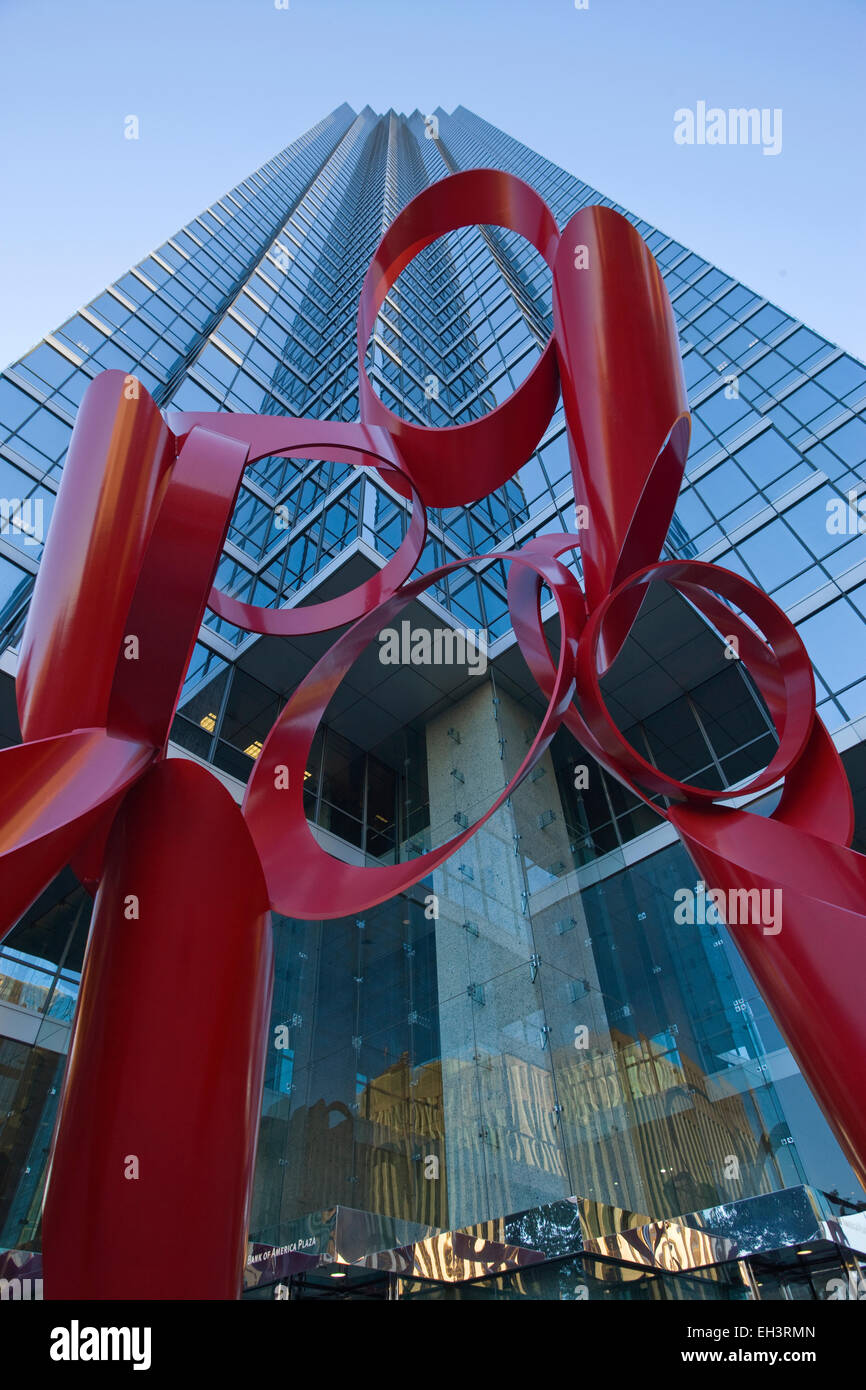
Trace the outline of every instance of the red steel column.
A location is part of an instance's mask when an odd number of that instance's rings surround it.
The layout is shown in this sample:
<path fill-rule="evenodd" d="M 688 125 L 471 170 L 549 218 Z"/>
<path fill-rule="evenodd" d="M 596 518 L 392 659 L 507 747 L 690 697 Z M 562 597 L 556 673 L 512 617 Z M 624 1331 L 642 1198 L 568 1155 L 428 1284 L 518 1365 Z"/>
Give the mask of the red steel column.
<path fill-rule="evenodd" d="M 260 864 L 239 809 L 213 774 L 188 760 L 169 759 L 151 769 L 125 800 L 108 843 L 105 873 L 97 898 L 68 1066 L 53 1143 L 43 1218 L 45 1293 L 49 1299 L 234 1299 L 240 1295 L 269 1022 L 273 955 L 268 899 Z"/>

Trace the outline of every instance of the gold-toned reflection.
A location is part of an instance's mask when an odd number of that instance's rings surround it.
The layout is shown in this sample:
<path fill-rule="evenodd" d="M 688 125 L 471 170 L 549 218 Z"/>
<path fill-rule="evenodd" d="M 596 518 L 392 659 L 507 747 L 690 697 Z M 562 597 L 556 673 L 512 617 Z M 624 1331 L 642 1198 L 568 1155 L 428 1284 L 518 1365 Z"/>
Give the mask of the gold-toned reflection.
<path fill-rule="evenodd" d="M 441 1070 L 439 1061 L 413 1068 L 406 1053 L 376 1076 L 359 1085 L 355 1106 L 319 1098 L 279 1117 L 265 1117 L 261 1145 L 267 1151 L 259 1166 L 256 1226 L 269 1227 L 338 1205 L 401 1218 L 438 1228 L 448 1227 L 447 1188 Z"/>
<path fill-rule="evenodd" d="M 723 1201 L 770 1192 L 785 1185 L 771 1150 L 753 1093 L 724 1092 L 717 1078 L 709 1075 L 666 1033 L 636 1038 L 611 1027 L 602 1046 L 579 1055 L 572 1047 L 554 1051 L 554 1064 L 576 1194 L 591 1194 L 619 1206 L 629 1204 L 658 1216 L 674 1216 Z"/>
<path fill-rule="evenodd" d="M 405 1054 L 375 1077 L 360 1083 L 355 1106 L 320 1099 L 275 1122 L 282 1165 L 270 1164 L 271 1220 L 285 1221 L 338 1204 L 447 1230 L 459 1217 L 448 1192 L 476 1192 L 479 1215 L 522 1210 L 539 1202 L 575 1194 L 660 1219 L 784 1187 L 752 1093 L 727 1093 L 666 1034 L 636 1038 L 613 1028 L 583 1054 L 570 1047 L 553 1048 L 544 1067 L 503 1051 L 412 1066 Z M 452 1115 L 461 1115 L 459 1130 L 446 1131 L 442 1072 L 446 1075 Z"/>

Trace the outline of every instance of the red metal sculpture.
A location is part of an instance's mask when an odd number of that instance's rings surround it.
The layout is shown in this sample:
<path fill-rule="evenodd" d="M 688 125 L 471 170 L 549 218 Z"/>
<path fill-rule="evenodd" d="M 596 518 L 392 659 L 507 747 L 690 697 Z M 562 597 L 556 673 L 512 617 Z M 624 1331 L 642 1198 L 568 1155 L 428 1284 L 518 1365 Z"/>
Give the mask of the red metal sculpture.
<path fill-rule="evenodd" d="M 239 1293 L 272 988 L 269 908 L 300 918 L 333 918 L 360 911 L 409 887 L 437 867 L 497 809 L 534 765 L 563 721 L 592 755 L 643 800 L 662 792 L 672 803 L 667 812 L 707 884 L 717 889 L 782 887 L 785 930 L 768 937 L 752 925 L 729 925 L 773 1015 L 858 1173 L 866 1178 L 866 1119 L 860 1100 L 866 1043 L 861 1001 L 866 858 L 849 851 L 853 806 L 841 762 L 816 712 L 812 666 L 786 614 L 752 584 L 711 564 L 658 560 L 683 474 L 690 427 L 673 314 L 660 271 L 629 221 L 608 208 L 584 208 L 559 235 L 552 213 L 532 189 L 509 174 L 484 168 L 456 175 L 423 191 L 394 221 L 375 254 L 362 289 L 358 319 L 361 424 L 213 413 L 162 416 L 139 382 L 112 371 L 93 380 L 79 412 L 21 648 L 17 695 L 24 743 L 0 753 L 0 932 L 9 928 L 65 863 L 98 892 L 47 1185 L 43 1223 L 46 1293 L 53 1298 L 232 1298 Z M 361 868 L 333 859 L 313 838 L 303 812 L 303 775 L 312 738 L 332 694 L 363 647 L 418 594 L 459 565 L 447 565 L 410 582 L 426 538 L 426 506 L 469 505 L 513 476 L 542 437 L 561 386 L 578 504 L 589 518 L 576 535 L 542 536 L 509 553 L 508 603 L 520 647 L 549 704 L 537 735 L 511 782 L 477 824 L 409 864 Z M 510 398 L 482 419 L 446 429 L 425 428 L 397 418 L 377 397 L 363 367 L 366 344 L 386 295 L 412 257 L 439 235 L 472 223 L 501 225 L 526 236 L 553 269 L 555 328 L 535 367 Z M 624 740 L 605 707 L 599 680 L 616 658 L 651 581 L 672 584 L 739 653 L 762 693 L 779 735 L 779 748 L 751 791 L 787 778 L 779 807 L 769 818 L 723 805 L 735 793 L 706 791 L 665 776 Z M 299 609 L 257 609 L 211 587 L 245 466 L 259 457 L 312 455 L 374 469 L 412 503 L 411 527 L 382 572 L 342 598 Z M 292 694 L 256 762 L 241 811 L 205 768 L 164 757 L 168 733 L 205 606 L 244 629 L 278 636 L 325 631 L 351 623 Z M 560 657 L 551 660 L 538 605 L 543 584 L 555 598 L 561 626 Z M 581 548 L 587 595 L 557 557 L 577 545 Z"/>

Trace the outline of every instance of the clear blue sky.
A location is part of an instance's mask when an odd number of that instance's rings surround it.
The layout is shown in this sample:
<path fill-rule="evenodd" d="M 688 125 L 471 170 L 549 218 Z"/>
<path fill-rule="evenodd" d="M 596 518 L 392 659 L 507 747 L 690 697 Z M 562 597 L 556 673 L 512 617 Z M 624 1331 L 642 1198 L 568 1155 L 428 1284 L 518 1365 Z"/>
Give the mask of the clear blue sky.
<path fill-rule="evenodd" d="M 260 0 L 0 0 L 3 220 L 0 229 L 0 366 L 16 357 L 208 204 L 344 100 L 378 110 L 451 109 L 461 102 L 651 221 L 859 356 L 866 356 L 864 124 L 866 9 L 862 0 L 732 0 L 713 6 L 701 0 L 589 0 L 589 9 L 575 10 L 574 0 L 291 0 L 287 11 Z M 679 146 L 673 140 L 674 111 L 701 102 L 720 107 L 782 108 L 782 151 L 774 158 L 755 146 Z M 141 139 L 123 139 L 123 120 L 132 113 L 140 118 Z"/>

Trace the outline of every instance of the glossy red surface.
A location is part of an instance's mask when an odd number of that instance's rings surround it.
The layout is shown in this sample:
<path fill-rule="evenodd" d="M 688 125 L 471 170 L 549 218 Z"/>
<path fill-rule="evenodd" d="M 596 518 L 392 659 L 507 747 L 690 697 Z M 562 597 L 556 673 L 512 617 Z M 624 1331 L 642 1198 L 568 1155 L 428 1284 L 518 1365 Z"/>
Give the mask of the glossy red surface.
<path fill-rule="evenodd" d="M 442 507 L 473 503 L 502 485 L 521 467 L 540 440 L 556 406 L 559 394 L 554 339 L 550 337 L 536 364 L 514 393 L 488 414 L 459 426 L 439 428 L 421 426 L 396 415 L 379 399 L 367 375 L 364 354 L 378 314 L 392 285 L 414 256 L 439 237 L 462 226 L 477 224 L 503 226 L 524 236 L 552 267 L 560 235 L 550 209 L 531 187 L 513 175 L 494 169 L 477 169 L 460 173 L 426 188 L 402 210 L 383 236 L 363 283 L 359 305 L 357 335 L 361 421 L 385 427 L 404 457 L 409 474 L 427 506 Z"/>
<path fill-rule="evenodd" d="M 22 735 L 28 741 L 82 728 L 105 727 L 116 662 L 126 628 L 130 604 L 157 510 L 175 454 L 174 441 L 150 395 L 137 381 L 116 370 L 97 376 L 86 391 L 77 416 L 20 649 L 16 691 Z"/>
<path fill-rule="evenodd" d="M 579 210 L 564 229 L 554 266 L 553 295 L 555 333 L 577 505 L 586 506 L 589 524 L 582 528 L 581 551 L 588 608 L 593 611 L 620 582 L 660 556 L 681 484 L 690 436 L 690 419 L 674 316 L 662 275 L 647 245 L 629 221 L 611 208 L 594 206 Z M 607 624 L 606 649 L 608 660 L 619 649 L 637 612 L 639 595 L 633 603 L 619 606 L 617 626 Z"/>
<path fill-rule="evenodd" d="M 5 749 L 0 754 L 0 940 L 106 817 L 112 815 L 125 791 L 140 776 L 154 756 L 154 748 L 136 741 L 110 736 L 105 730 L 89 729 L 63 734 Z"/>
<path fill-rule="evenodd" d="M 207 770 L 187 760 L 169 759 L 152 768 L 129 795 L 114 824 L 94 913 L 42 1213 L 45 1291 L 51 1299 L 231 1299 L 239 1297 L 268 1033 L 272 979 L 272 940 L 267 894 L 258 859 L 236 802 Z"/>
<path fill-rule="evenodd" d="M 328 461 L 375 469 L 398 491 L 413 500 L 412 518 L 405 537 L 385 567 L 352 592 L 334 599 L 294 609 L 265 608 L 245 603 L 213 588 L 206 604 L 213 612 L 244 629 L 264 634 L 288 636 L 327 631 L 359 618 L 392 595 L 413 570 L 421 554 L 427 534 L 426 508 L 407 475 L 400 454 L 385 430 L 352 423 L 286 419 L 281 417 L 215 413 L 174 413 L 167 418 L 180 437 L 196 427 L 212 428 L 248 445 L 251 464 L 270 455 L 296 456 L 323 455 Z"/>
<path fill-rule="evenodd" d="M 866 1131 L 861 1112 L 866 1032 L 857 992 L 864 970 L 865 859 L 849 850 L 853 806 L 840 758 L 815 713 L 814 682 L 805 649 L 785 613 L 740 576 L 697 562 L 658 562 L 682 476 L 690 429 L 673 315 L 659 270 L 631 223 L 610 209 L 584 208 L 560 236 L 550 210 L 529 186 L 497 170 L 475 170 L 441 181 L 412 200 L 385 234 L 364 281 L 357 317 L 362 424 L 176 412 L 165 422 L 142 386 L 114 371 L 95 379 L 82 403 L 22 645 L 18 694 L 25 745 L 0 752 L 0 929 L 10 926 L 69 859 L 86 882 L 101 879 L 73 1045 L 55 1138 L 44 1221 L 47 1296 L 235 1297 L 240 1273 L 265 1045 L 269 963 L 268 904 L 293 917 L 335 918 L 371 907 L 417 882 L 461 846 L 525 777 L 563 721 L 591 754 L 645 801 L 659 791 L 673 799 L 668 815 L 710 887 L 782 890 L 783 930 L 729 924 L 767 1003 L 860 1176 L 866 1178 Z M 376 633 L 456 563 L 409 580 L 424 547 L 427 506 L 469 505 L 513 476 L 542 436 L 557 402 L 560 375 L 580 517 L 575 535 L 542 535 L 509 554 L 508 603 L 519 644 L 549 707 L 513 780 L 486 814 L 447 844 L 406 864 L 361 868 L 333 858 L 314 841 L 303 813 L 303 773 L 316 726 L 346 671 Z M 400 420 L 378 399 L 364 369 L 364 350 L 386 295 L 412 257 L 446 231 L 475 222 L 508 227 L 530 240 L 553 269 L 554 333 L 522 386 L 489 416 L 437 430 Z M 725 797 L 668 779 L 626 742 L 605 707 L 599 682 L 623 644 L 648 583 L 664 581 L 680 590 L 724 639 L 734 635 L 780 734 L 778 752 L 747 792 L 786 778 L 782 799 L 771 818 L 724 806 Z M 383 571 L 344 597 L 303 608 L 257 609 L 211 587 L 246 462 L 275 454 L 325 458 L 375 470 L 414 505 L 408 534 Z M 205 604 L 237 626 L 279 636 L 325 631 L 351 623 L 291 696 L 256 763 L 241 814 L 206 769 L 164 758 L 165 742 Z M 542 584 L 556 601 L 561 629 L 559 659 L 551 659 L 539 615 Z M 586 574 L 586 597 L 558 557 L 579 545 Z M 178 1244 L 196 1250 L 180 1276 L 170 1254 Z M 141 1179 L 123 1178 L 121 1159 L 140 1155 Z M 122 915 L 129 893 L 143 904 L 136 922 Z"/>
<path fill-rule="evenodd" d="M 549 585 L 557 604 L 564 639 L 550 691 L 548 709 L 517 772 L 482 817 L 433 851 L 394 865 L 361 868 L 334 858 L 316 842 L 306 819 L 303 800 L 304 772 L 315 731 L 329 702 L 347 671 L 381 627 L 391 624 L 412 599 L 449 573 L 464 568 L 469 561 L 442 566 L 411 582 L 340 636 L 302 681 L 279 716 L 257 760 L 244 800 L 244 812 L 263 864 L 273 907 L 283 914 L 315 919 L 339 918 L 377 904 L 413 885 L 453 854 L 499 808 L 537 762 L 559 726 L 574 693 L 574 643 L 571 635 L 582 612 L 582 599 L 576 581 L 563 566 L 530 541 L 518 551 L 503 553 L 518 568 L 528 567 Z"/>
<path fill-rule="evenodd" d="M 117 657 L 108 712 L 108 727 L 162 746 L 166 740 L 204 612 L 214 571 L 214 559 L 222 550 L 248 451 L 243 443 L 196 427 L 182 444 L 160 504 L 150 541 L 144 554 L 125 626 L 124 643 Z M 129 637 L 135 637 L 135 649 L 129 648 Z"/>
<path fill-rule="evenodd" d="M 678 806 L 668 814 L 706 884 L 727 894 L 735 889 L 779 891 L 781 930 L 774 936 L 758 923 L 729 921 L 728 928 L 778 1026 L 860 1180 L 866 1179 L 866 1131 L 863 987 L 864 963 L 863 912 L 866 899 L 866 858 L 823 836 L 827 828 L 816 815 L 812 831 L 790 825 L 779 811 L 770 819 L 725 807 Z M 841 807 L 850 799 L 840 763 L 837 785 Z"/>

